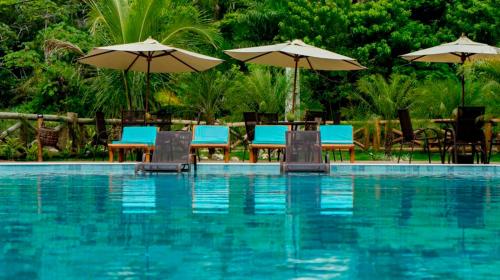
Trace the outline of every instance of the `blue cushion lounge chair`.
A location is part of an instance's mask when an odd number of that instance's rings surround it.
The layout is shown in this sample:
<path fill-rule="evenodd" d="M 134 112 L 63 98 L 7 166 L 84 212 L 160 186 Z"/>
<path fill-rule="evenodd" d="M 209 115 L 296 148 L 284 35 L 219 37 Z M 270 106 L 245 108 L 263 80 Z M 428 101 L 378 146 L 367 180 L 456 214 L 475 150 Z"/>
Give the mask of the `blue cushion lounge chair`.
<path fill-rule="evenodd" d="M 137 164 L 135 168 L 135 172 L 175 172 L 190 171 L 191 149 L 192 133 L 188 131 L 160 131 L 157 133 L 154 153 L 151 162 L 145 162 Z M 196 158 L 194 157 L 193 161 L 196 170 Z"/>
<path fill-rule="evenodd" d="M 322 161 L 322 149 L 320 139 L 320 132 L 316 131 L 286 131 L 286 141 L 285 160 L 280 162 L 280 166 L 281 172 L 324 172 L 328 173 L 330 171 L 330 167 L 328 153 L 326 153 L 325 162 Z"/>
<path fill-rule="evenodd" d="M 150 157 L 150 153 L 154 148 L 158 128 L 151 126 L 133 126 L 129 127 L 124 127 L 122 135 L 121 140 L 117 141 L 114 141 L 110 144 L 108 144 L 109 154 L 109 161 L 113 163 L 114 157 L 114 150 L 119 150 L 119 162 L 123 161 L 123 156 L 124 150 L 139 149 L 143 150 L 145 154 L 145 161 L 149 161 Z"/>
<path fill-rule="evenodd" d="M 191 143 L 191 149 L 194 150 L 202 148 L 222 148 L 224 151 L 224 161 L 227 162 L 229 161 L 230 144 L 229 127 L 220 125 L 194 125 L 193 128 L 193 139 Z"/>
<path fill-rule="evenodd" d="M 350 156 L 350 161 L 352 164 L 355 160 L 355 156 L 353 134 L 353 127 L 350 125 L 321 125 L 320 128 L 321 139 L 322 149 L 327 151 L 332 150 L 338 149 L 343 150 L 349 150 Z"/>
<path fill-rule="evenodd" d="M 259 149 L 284 149 L 286 146 L 286 138 L 285 133 L 289 130 L 289 126 L 285 125 L 258 125 L 255 127 L 254 140 L 249 146 L 250 154 L 250 162 L 256 163 L 258 159 L 257 153 Z"/>

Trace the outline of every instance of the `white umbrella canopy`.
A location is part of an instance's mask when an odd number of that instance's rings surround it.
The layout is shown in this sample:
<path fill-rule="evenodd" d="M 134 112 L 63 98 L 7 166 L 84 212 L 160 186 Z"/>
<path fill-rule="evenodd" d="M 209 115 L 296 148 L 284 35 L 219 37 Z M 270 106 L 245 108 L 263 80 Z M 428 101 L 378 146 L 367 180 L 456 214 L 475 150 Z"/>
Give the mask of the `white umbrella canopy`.
<path fill-rule="evenodd" d="M 464 64 L 467 60 L 468 62 L 482 60 L 500 59 L 500 48 L 481 43 L 475 42 L 471 40 L 464 35 L 462 35 L 459 39 L 453 42 L 446 43 L 433 47 L 402 55 L 401 57 L 411 62 L 415 61 L 422 62 L 458 63 Z M 465 87 L 465 82 L 463 74 L 461 78 L 462 86 L 462 106 L 464 105 Z"/>
<path fill-rule="evenodd" d="M 295 103 L 296 85 L 297 69 L 300 68 L 318 70 L 356 70 L 367 69 L 355 60 L 355 59 L 306 44 L 300 40 L 292 40 L 294 41 L 279 44 L 229 50 L 223 52 L 234 58 L 245 62 L 265 65 L 295 68 L 292 104 L 292 112 L 294 112 Z"/>
<path fill-rule="evenodd" d="M 119 69 L 119 70 L 144 72 L 147 73 L 147 82 L 145 106 L 146 112 L 148 111 L 148 102 L 150 87 L 150 73 L 168 73 L 197 72 L 204 71 L 216 66 L 224 60 L 165 45 L 164 45 L 153 39 L 149 38 L 143 42 L 124 44 L 94 48 L 90 53 L 78 60 L 81 63 L 92 65 L 102 68 Z"/>

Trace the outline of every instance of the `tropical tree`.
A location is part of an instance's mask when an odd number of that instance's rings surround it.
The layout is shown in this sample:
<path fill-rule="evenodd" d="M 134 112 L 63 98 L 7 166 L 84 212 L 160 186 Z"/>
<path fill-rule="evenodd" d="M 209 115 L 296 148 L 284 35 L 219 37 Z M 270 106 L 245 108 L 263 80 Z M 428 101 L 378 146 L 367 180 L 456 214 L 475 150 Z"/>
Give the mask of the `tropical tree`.
<path fill-rule="evenodd" d="M 211 70 L 196 74 L 197 75 L 186 74 L 178 76 L 171 81 L 171 83 L 174 92 L 176 92 L 182 101 L 182 103 L 190 107 L 192 111 L 201 113 L 201 117 L 209 124 L 214 124 L 224 108 L 224 103 L 227 96 L 235 87 L 237 81 L 240 74 L 236 69 L 223 72 L 215 70 Z"/>
<path fill-rule="evenodd" d="M 285 110 L 285 101 L 287 93 L 289 89 L 289 80 L 281 69 L 277 69 L 271 70 L 271 68 L 257 65 L 252 65 L 248 74 L 241 81 L 235 90 L 231 91 L 226 102 L 226 108 L 231 110 L 236 119 L 241 120 L 243 113 L 247 111 L 264 112 L 275 112 L 283 115 Z"/>
<path fill-rule="evenodd" d="M 207 20 L 200 11 L 186 1 L 160 0 L 88 0 L 87 2 L 90 7 L 88 18 L 91 32 L 100 44 L 121 44 L 142 41 L 150 37 L 157 39 L 160 43 L 191 49 L 209 46 L 216 47 L 220 40 L 217 30 Z M 133 108 L 143 108 L 144 73 L 132 73 L 104 70 L 98 72 L 98 76 L 93 82 L 95 92 L 98 101 L 97 107 L 105 111 L 117 113 L 122 107 Z M 160 87 L 153 81 L 153 91 Z M 155 79 L 160 82 L 163 79 Z"/>
<path fill-rule="evenodd" d="M 365 76 L 357 82 L 357 87 L 358 91 L 352 98 L 359 103 L 358 108 L 365 112 L 365 118 L 381 118 L 387 120 L 385 140 L 385 152 L 387 156 L 391 156 L 392 141 L 394 137 L 392 132 L 393 124 L 392 120 L 397 119 L 397 109 L 409 107 L 414 102 L 415 86 L 415 79 L 409 76 L 395 74 L 391 75 L 389 79 L 384 78 L 381 74 Z"/>

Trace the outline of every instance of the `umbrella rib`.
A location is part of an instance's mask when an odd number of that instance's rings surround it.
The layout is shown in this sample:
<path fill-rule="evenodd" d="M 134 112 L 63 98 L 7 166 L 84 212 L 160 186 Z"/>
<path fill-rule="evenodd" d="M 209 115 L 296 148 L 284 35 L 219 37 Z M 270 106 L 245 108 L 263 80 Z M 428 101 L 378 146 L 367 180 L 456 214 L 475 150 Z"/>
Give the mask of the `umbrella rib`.
<path fill-rule="evenodd" d="M 135 59 L 134 59 L 130 65 L 129 65 L 125 71 L 126 72 L 128 72 L 131 68 L 136 62 L 140 56 L 141 55 L 136 55 Z"/>
<path fill-rule="evenodd" d="M 245 63 L 250 61 L 261 57 L 265 55 L 271 54 L 273 52 L 266 52 L 258 55 L 242 61 L 245 62 Z"/>
<path fill-rule="evenodd" d="M 198 70 L 192 66 L 180 59 L 174 55 L 172 54 L 176 51 L 175 50 L 171 52 L 170 52 L 167 54 L 167 52 L 165 52 L 168 56 L 169 55 L 175 59 L 179 62 L 183 64 L 189 68 L 196 72 L 199 72 L 199 70 Z"/>
<path fill-rule="evenodd" d="M 164 53 L 154 56 L 152 56 L 153 59 L 156 58 L 165 56 L 172 55 L 170 54 L 176 50 L 171 50 L 173 51 L 164 51 Z"/>
<path fill-rule="evenodd" d="M 420 56 L 419 56 L 409 60 L 410 63 L 417 60 L 426 56 L 427 55 L 422 55 Z"/>
<path fill-rule="evenodd" d="M 100 53 L 87 56 L 82 57 L 77 59 L 79 61 L 83 59 L 86 59 L 95 57 L 106 54 L 116 51 L 114 50 L 110 50 Z"/>
<path fill-rule="evenodd" d="M 316 71 L 313 67 L 309 59 L 309 57 L 305 57 L 307 62 L 308 62 L 310 69 L 314 70 L 315 71 Z"/>
<path fill-rule="evenodd" d="M 306 57 L 304 56 L 295 56 L 285 52 L 281 51 L 278 52 L 289 57 L 293 58 L 298 57 L 300 59 Z"/>
<path fill-rule="evenodd" d="M 348 60 L 343 60 L 343 61 L 348 63 L 357 67 L 361 67 L 360 66 L 353 62 Z"/>

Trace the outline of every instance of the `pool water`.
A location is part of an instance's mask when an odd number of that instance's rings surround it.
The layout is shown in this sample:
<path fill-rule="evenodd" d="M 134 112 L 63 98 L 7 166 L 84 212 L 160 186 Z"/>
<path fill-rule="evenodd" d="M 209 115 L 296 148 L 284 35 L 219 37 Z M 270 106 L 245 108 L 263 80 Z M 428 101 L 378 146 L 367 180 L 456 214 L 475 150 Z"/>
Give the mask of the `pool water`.
<path fill-rule="evenodd" d="M 167 278 L 190 279 L 250 278 L 254 279 L 313 278 L 388 279 L 430 278 L 443 279 L 500 279 L 500 177 L 368 175 L 281 175 L 270 172 L 228 174 L 224 172 L 173 175 L 139 176 L 103 172 L 99 175 L 76 172 L 70 174 L 50 173 L 0 172 L 0 279 L 163 279 Z"/>

